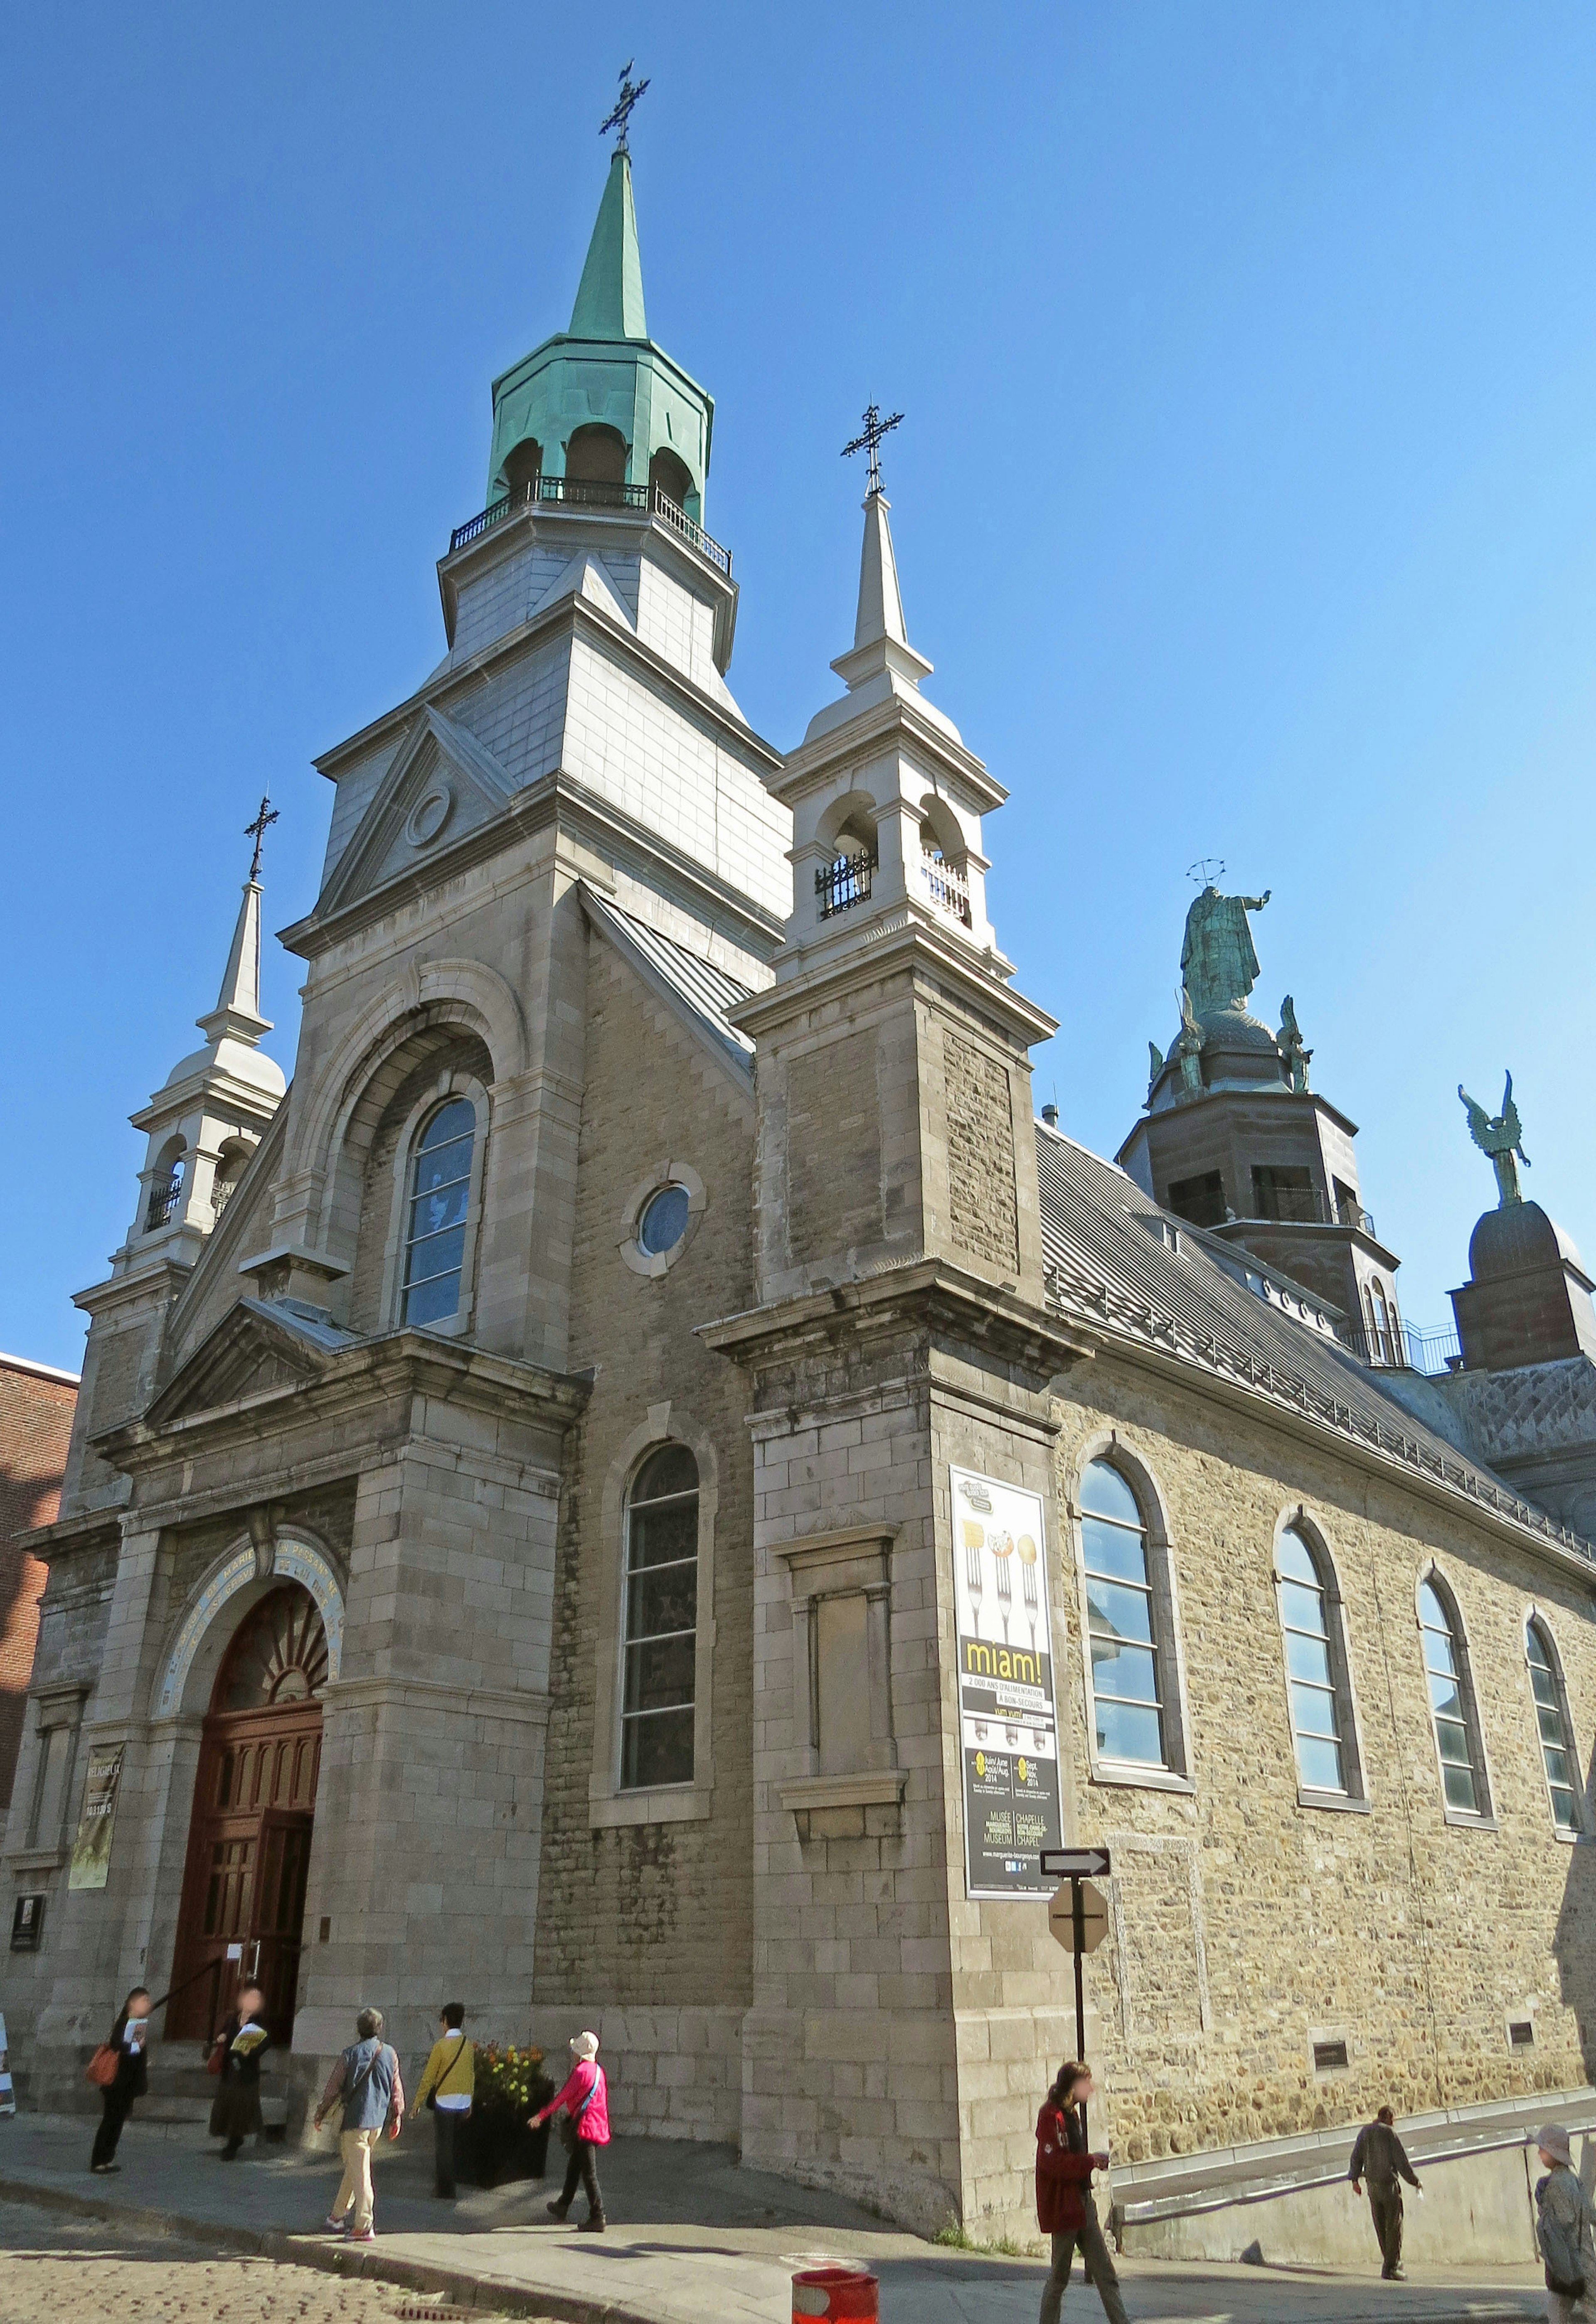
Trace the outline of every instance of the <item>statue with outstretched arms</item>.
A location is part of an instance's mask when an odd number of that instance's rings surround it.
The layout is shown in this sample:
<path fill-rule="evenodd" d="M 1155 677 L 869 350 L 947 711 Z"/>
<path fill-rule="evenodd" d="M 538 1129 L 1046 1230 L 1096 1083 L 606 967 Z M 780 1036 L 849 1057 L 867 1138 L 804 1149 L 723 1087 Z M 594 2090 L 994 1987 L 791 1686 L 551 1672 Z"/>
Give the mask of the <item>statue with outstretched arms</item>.
<path fill-rule="evenodd" d="M 1224 896 L 1210 882 L 1197 894 L 1187 914 L 1181 963 L 1182 980 L 1196 1018 L 1204 1019 L 1215 1010 L 1242 1007 L 1259 976 L 1259 963 L 1251 939 L 1248 914 L 1261 910 L 1269 901 L 1270 890 L 1259 898 Z"/>
<path fill-rule="evenodd" d="M 1493 1119 L 1459 1084 L 1458 1094 L 1465 1108 L 1471 1139 L 1493 1164 L 1499 1188 L 1499 1208 L 1522 1202 L 1517 1164 L 1518 1159 L 1530 1167 L 1529 1158 L 1521 1147 L 1521 1121 L 1513 1099 L 1511 1072 L 1507 1073 L 1501 1111 Z"/>

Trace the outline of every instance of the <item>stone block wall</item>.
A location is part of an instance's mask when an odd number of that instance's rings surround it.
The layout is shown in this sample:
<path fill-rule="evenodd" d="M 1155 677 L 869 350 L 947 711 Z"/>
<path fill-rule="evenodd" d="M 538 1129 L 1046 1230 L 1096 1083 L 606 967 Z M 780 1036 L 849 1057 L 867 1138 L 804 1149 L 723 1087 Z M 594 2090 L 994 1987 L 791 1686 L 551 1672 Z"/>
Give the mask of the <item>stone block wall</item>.
<path fill-rule="evenodd" d="M 1188 1789 L 1088 1780 L 1081 1598 L 1069 1541 L 1055 1577 L 1069 1632 L 1059 1706 L 1075 1730 L 1079 1836 L 1113 1852 L 1113 1934 L 1087 1967 L 1099 2013 L 1113 2145 L 1130 2161 L 1279 2137 L 1365 2118 L 1383 2101 L 1402 2113 L 1582 2086 L 1589 2080 L 1596 2009 L 1596 1881 L 1590 1844 L 1560 1840 L 1552 1818 L 1522 1641 L 1527 1610 L 1537 1607 L 1561 1654 L 1583 1784 L 1596 1739 L 1596 1574 L 1484 1529 L 1461 1503 L 1437 1503 L 1261 1411 L 1252 1414 L 1106 1356 L 1072 1376 L 1059 1406 L 1058 1494 L 1074 1503 L 1082 1458 L 1112 1430 L 1155 1479 L 1167 1509 L 1190 1748 Z M 1340 1581 L 1369 1804 L 1367 1813 L 1300 1805 L 1270 1558 L 1278 1520 L 1301 1508 L 1329 1549 Z M 1421 1570 L 1435 1558 L 1462 1615 L 1481 1720 L 1494 1821 L 1489 1828 L 1450 1822 L 1444 1815 L 1415 1603 Z M 1313 2043 L 1342 2039 L 1347 2069 L 1315 2072 Z M 1508 2021 L 1534 2022 L 1533 2046 L 1511 2045 Z"/>
<path fill-rule="evenodd" d="M 588 1407 L 567 1443 L 554 1626 L 542 1880 L 532 1989 L 533 2024 L 555 2066 L 570 2034 L 590 2024 L 606 2043 L 614 2119 L 677 2135 L 735 2139 L 738 2094 L 731 2033 L 748 2000 L 750 1970 L 751 1454 L 745 1425 L 746 1384 L 695 1336 L 697 1322 L 750 1301 L 752 1094 L 598 934 L 589 937 L 586 1061 L 573 1250 L 573 1368 L 595 1371 Z M 710 1709 L 690 1801 L 673 1820 L 631 1821 L 624 1795 L 612 1795 L 616 1734 L 599 1722 L 619 1655 L 623 1493 L 650 1443 L 666 1435 L 690 1443 L 699 1460 L 701 1493 L 715 1493 L 711 1573 L 700 1563 L 699 1628 L 708 1626 Z M 702 1181 L 705 1199 L 687 1241 L 663 1275 L 642 1275 L 622 1257 L 644 1186 L 673 1162 Z"/>

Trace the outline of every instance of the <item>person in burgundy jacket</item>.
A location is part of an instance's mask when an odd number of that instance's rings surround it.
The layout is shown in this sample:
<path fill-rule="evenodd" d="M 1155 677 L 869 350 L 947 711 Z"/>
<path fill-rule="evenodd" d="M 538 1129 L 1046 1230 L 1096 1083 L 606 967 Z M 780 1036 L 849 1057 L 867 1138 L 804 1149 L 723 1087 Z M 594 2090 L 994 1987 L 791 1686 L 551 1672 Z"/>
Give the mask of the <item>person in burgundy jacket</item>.
<path fill-rule="evenodd" d="M 1128 2324 L 1116 2270 L 1094 2209 L 1090 2185 L 1093 2169 L 1106 2170 L 1110 2160 L 1105 2152 L 1088 2153 L 1081 2108 L 1096 2095 L 1089 2066 L 1074 2060 L 1065 2061 L 1039 2112 L 1037 2126 L 1036 2196 L 1039 2227 L 1051 2237 L 1052 2266 L 1042 2297 L 1039 2324 L 1057 2324 L 1076 2245 L 1080 2246 L 1086 2275 L 1096 2289 L 1110 2324 Z"/>
<path fill-rule="evenodd" d="M 595 2164 L 597 2148 L 609 2142 L 606 2077 L 596 2062 L 598 2039 L 591 2031 L 585 2031 L 571 2040 L 572 2070 L 566 2083 L 552 2100 L 529 2120 L 532 2128 L 563 2108 L 567 2117 L 567 2137 L 571 2150 L 561 2197 L 547 2204 L 549 2214 L 563 2224 L 581 2181 L 588 2200 L 589 2214 L 578 2231 L 604 2232 L 605 2221 Z"/>

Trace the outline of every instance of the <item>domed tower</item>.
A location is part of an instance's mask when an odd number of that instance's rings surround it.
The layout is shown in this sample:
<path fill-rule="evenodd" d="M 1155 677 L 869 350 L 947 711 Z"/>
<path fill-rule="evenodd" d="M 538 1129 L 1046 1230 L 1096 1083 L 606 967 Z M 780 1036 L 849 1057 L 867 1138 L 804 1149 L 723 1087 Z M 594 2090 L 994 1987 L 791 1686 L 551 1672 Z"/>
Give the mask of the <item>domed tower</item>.
<path fill-rule="evenodd" d="M 1149 1043 L 1151 1071 L 1143 1116 L 1116 1157 L 1149 1196 L 1177 1215 L 1241 1247 L 1340 1310 L 1349 1337 L 1376 1363 L 1402 1364 L 1405 1348 L 1395 1289 L 1398 1257 L 1378 1240 L 1360 1190 L 1353 1121 L 1309 1085 L 1309 1061 L 1290 994 L 1283 1001 L 1279 1030 L 1273 1031 L 1246 1007 L 1260 970 L 1249 921 L 1270 899 L 1223 895 L 1209 881 L 1188 911 L 1181 962 L 1181 1028 L 1167 1051 Z"/>

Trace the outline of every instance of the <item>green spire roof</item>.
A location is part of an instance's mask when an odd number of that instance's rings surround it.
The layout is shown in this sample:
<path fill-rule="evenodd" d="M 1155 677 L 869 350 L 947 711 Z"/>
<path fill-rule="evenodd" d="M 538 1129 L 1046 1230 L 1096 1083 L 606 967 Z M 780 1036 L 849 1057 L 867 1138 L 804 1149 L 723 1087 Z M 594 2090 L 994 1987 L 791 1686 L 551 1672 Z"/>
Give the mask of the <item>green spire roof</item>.
<path fill-rule="evenodd" d="M 571 337 L 599 340 L 646 339 L 647 335 L 641 263 L 629 155 L 623 145 L 613 153 L 569 325 Z"/>

